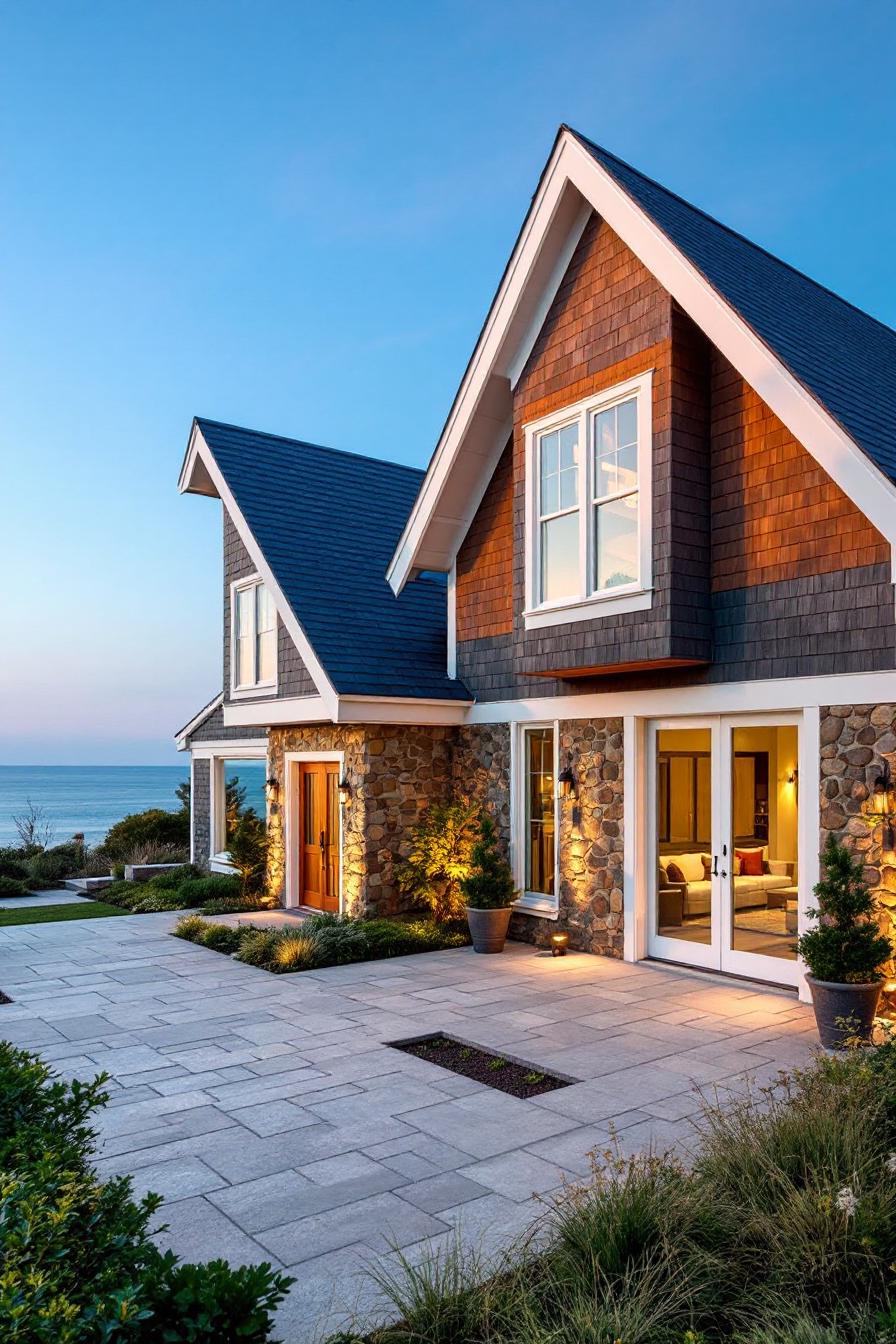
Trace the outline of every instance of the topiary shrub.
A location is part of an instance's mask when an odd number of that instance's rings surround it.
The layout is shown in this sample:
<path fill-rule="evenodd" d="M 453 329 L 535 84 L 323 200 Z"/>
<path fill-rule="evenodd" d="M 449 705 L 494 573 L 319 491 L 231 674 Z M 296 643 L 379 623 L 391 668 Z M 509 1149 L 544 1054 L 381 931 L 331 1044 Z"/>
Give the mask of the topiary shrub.
<path fill-rule="evenodd" d="M 169 812 L 162 809 L 150 809 L 140 813 L 130 814 L 111 827 L 103 842 L 103 847 L 112 860 L 129 861 L 127 856 L 140 847 L 151 845 L 177 846 L 189 848 L 189 814 L 184 812 Z"/>
<path fill-rule="evenodd" d="M 16 878 L 3 875 L 0 875 L 0 898 L 19 897 L 24 896 L 29 894 L 30 890 L 26 883 Z"/>
<path fill-rule="evenodd" d="M 813 890 L 819 905 L 806 913 L 818 918 L 818 926 L 801 935 L 795 947 L 816 980 L 844 984 L 860 984 L 883 979 L 883 965 L 893 954 L 889 940 L 881 932 L 875 916 L 877 904 L 864 878 L 862 858 L 854 854 L 831 833 L 822 855 L 823 876 Z"/>
<path fill-rule="evenodd" d="M 492 819 L 485 814 L 480 823 L 480 836 L 472 851 L 470 873 L 460 883 L 462 897 L 467 907 L 478 910 L 505 909 L 512 905 L 518 895 L 510 865 L 498 849 L 497 834 Z"/>
<path fill-rule="evenodd" d="M 150 1223 L 161 1202 L 156 1194 L 134 1201 L 129 1177 L 100 1182 L 90 1162 L 95 1144 L 89 1117 L 106 1099 L 104 1074 L 88 1083 L 62 1081 L 37 1057 L 0 1040 L 0 1240 L 0 1338 L 12 1344 L 218 1344 L 228 1340 L 260 1344 L 271 1339 L 272 1313 L 292 1282 L 265 1264 L 232 1269 L 220 1260 L 201 1266 L 182 1264 L 172 1252 L 161 1254 L 150 1237 Z"/>

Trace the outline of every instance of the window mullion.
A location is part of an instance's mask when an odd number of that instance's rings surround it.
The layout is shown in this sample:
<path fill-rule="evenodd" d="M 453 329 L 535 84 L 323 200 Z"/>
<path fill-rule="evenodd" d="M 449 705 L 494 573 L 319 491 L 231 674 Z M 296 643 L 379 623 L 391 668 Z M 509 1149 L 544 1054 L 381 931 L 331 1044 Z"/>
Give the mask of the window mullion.
<path fill-rule="evenodd" d="M 588 429 L 589 416 L 587 411 L 583 411 L 579 420 L 579 436 L 580 452 L 579 475 L 579 597 L 586 600 L 590 592 L 589 569 L 589 536 L 588 503 L 590 488 L 590 464 L 591 448 Z"/>

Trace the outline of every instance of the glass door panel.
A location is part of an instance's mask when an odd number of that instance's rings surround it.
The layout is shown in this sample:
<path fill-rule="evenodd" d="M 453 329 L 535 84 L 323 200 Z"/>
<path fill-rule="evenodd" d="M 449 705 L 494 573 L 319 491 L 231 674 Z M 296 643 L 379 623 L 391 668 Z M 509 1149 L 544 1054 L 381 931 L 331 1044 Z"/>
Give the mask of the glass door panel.
<path fill-rule="evenodd" d="M 713 876 L 715 829 L 714 782 L 718 720 L 703 720 L 677 724 L 661 721 L 648 726 L 648 784 L 651 812 L 648 841 L 649 877 L 648 951 L 651 955 L 698 965 L 718 967 L 720 956 L 718 933 L 718 878 Z"/>
<path fill-rule="evenodd" d="M 723 872 L 723 910 L 722 969 L 778 983 L 797 983 L 797 966 L 795 946 L 799 905 L 798 800 L 799 732 L 797 722 L 761 720 L 724 723 L 723 799 L 725 856 L 720 865 Z"/>

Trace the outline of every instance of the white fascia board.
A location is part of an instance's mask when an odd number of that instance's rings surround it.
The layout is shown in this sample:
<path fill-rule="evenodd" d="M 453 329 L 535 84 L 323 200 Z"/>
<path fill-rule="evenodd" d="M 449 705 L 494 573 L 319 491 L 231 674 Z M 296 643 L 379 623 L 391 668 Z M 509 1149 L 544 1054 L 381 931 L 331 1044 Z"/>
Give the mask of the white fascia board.
<path fill-rule="evenodd" d="M 191 719 L 177 734 L 175 738 L 177 750 L 187 750 L 187 739 L 200 725 L 208 719 L 223 702 L 223 692 L 221 692 Z"/>
<path fill-rule="evenodd" d="M 480 401 L 490 382 L 501 376 L 519 375 L 529 333 L 514 343 L 509 337 L 540 254 L 544 257 L 546 240 L 551 239 L 556 265 L 565 250 L 554 235 L 563 203 L 578 202 L 567 223 L 567 244 L 581 217 L 582 201 L 599 214 L 674 298 L 798 440 L 890 544 L 896 565 L 896 487 L 678 248 L 570 132 L 564 131 L 557 141 L 410 516 L 386 575 L 397 594 L 414 571 L 425 539 L 436 519 L 447 485 L 480 412 Z M 531 310 L 533 315 L 543 307 L 536 299 Z M 443 555 L 447 567 L 454 554 Z M 478 499 L 486 487 L 478 483 Z"/>
<path fill-rule="evenodd" d="M 256 759 L 265 757 L 267 752 L 267 737 L 262 737 L 255 739 L 250 738 L 203 742 L 192 749 L 191 754 L 194 759 L 216 758 L 228 755 L 236 759 Z"/>
<path fill-rule="evenodd" d="M 336 713 L 337 694 L 295 614 L 286 599 L 235 500 L 198 426 L 195 426 L 181 475 L 179 486 L 182 493 L 192 490 L 190 483 L 196 461 L 201 461 L 218 496 L 227 510 L 248 553 L 272 597 L 278 613 L 292 639 L 319 694 L 327 709 L 326 717 L 332 717 Z M 258 719 L 239 719 L 235 722 L 262 722 Z M 227 723 L 227 707 L 225 704 L 225 723 Z"/>
<path fill-rule="evenodd" d="M 491 451 L 479 450 L 485 465 L 494 468 L 511 424 L 510 376 L 521 371 L 520 357 L 531 352 L 533 320 L 550 292 L 549 305 L 566 269 L 559 270 L 559 259 L 567 252 L 571 235 L 580 238 L 590 211 L 557 173 L 557 151 L 555 147 L 517 241 L 410 516 L 387 571 L 387 579 L 397 595 L 416 569 L 421 542 L 437 511 L 460 448 L 465 445 L 473 420 L 485 418 L 483 438 L 491 443 Z M 445 521 L 457 524 L 456 533 L 467 523 L 467 510 L 453 519 L 449 510 Z M 444 566 L 448 566 L 458 543 L 455 536 L 453 549 Z M 480 499 L 488 483 L 488 475 L 479 489 Z M 496 457 L 494 440 L 501 440 Z"/>
<path fill-rule="evenodd" d="M 310 695 L 301 697 L 285 697 L 273 700 L 225 703 L 223 708 L 224 726 L 259 726 L 263 727 L 305 723 L 335 722 L 335 707 L 321 696 Z"/>
<path fill-rule="evenodd" d="M 423 726 L 442 725 L 447 726 L 464 724 L 471 706 L 471 701 L 463 701 L 385 697 L 340 696 L 337 722 L 348 724 L 355 723 L 410 724 Z"/>
<path fill-rule="evenodd" d="M 597 717 L 637 716 L 650 718 L 706 714 L 746 714 L 764 711 L 802 710 L 806 707 L 830 704 L 881 703 L 896 702 L 896 670 L 879 672 L 834 674 L 829 676 L 746 681 L 643 690 L 603 692 L 477 703 L 468 710 L 466 722 L 472 724 L 543 722 L 547 718 L 579 720 Z"/>

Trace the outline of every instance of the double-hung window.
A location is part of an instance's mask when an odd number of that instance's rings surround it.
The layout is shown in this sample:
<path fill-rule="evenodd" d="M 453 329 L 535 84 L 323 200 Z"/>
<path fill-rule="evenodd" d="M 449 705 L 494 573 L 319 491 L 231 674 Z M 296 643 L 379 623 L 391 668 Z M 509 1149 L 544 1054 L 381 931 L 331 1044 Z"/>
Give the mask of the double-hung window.
<path fill-rule="evenodd" d="M 232 689 L 237 693 L 271 688 L 276 685 L 277 634 L 274 604 L 263 582 L 256 577 L 233 585 L 232 593 Z"/>
<path fill-rule="evenodd" d="M 526 625 L 538 626 L 649 607 L 651 578 L 651 377 L 650 373 L 587 399 L 526 427 L 527 460 Z"/>

